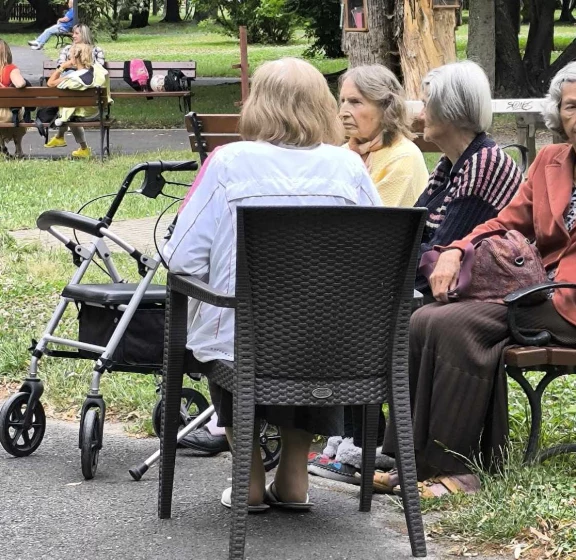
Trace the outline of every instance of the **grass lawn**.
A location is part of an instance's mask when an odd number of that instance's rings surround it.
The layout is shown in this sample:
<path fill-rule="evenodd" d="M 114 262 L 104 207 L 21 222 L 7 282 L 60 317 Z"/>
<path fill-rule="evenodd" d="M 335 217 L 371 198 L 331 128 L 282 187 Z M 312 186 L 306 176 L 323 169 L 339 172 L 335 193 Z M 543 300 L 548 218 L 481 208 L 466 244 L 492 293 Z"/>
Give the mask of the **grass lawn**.
<path fill-rule="evenodd" d="M 185 22 L 178 24 L 165 24 L 159 22 L 159 17 L 152 17 L 150 26 L 143 29 L 122 31 L 117 41 L 111 41 L 109 37 L 102 32 L 98 38 L 98 44 L 104 49 L 107 60 L 118 61 L 140 58 L 161 61 L 180 61 L 195 60 L 197 64 L 197 75 L 204 76 L 239 77 L 239 71 L 230 67 L 239 62 L 239 43 L 238 39 L 208 30 L 199 29 L 195 23 Z M 287 56 L 301 57 L 308 44 L 300 30 L 290 43 L 282 46 L 266 45 L 249 45 L 249 60 L 252 70 L 264 61 L 273 60 Z M 346 59 L 327 59 L 318 57 L 309 60 L 324 73 L 330 73 L 346 67 L 347 63 Z M 27 46 L 27 41 L 31 39 L 36 32 L 26 33 L 4 33 L 2 37 L 11 45 Z M 55 40 L 51 40 L 45 48 L 45 54 L 52 59 L 57 59 L 58 51 L 55 47 Z"/>

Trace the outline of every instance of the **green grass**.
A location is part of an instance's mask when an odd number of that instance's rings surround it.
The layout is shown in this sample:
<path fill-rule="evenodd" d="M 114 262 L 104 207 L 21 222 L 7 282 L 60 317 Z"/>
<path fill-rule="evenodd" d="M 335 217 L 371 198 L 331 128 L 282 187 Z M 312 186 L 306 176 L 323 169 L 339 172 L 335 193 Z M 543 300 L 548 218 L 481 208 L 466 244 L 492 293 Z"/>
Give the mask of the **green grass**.
<path fill-rule="evenodd" d="M 140 58 L 158 61 L 179 61 L 196 60 L 198 76 L 206 76 L 239 77 L 239 71 L 230 67 L 239 62 L 239 43 L 238 39 L 220 34 L 199 30 L 194 23 L 169 24 L 159 23 L 158 18 L 151 18 L 152 25 L 144 29 L 134 30 L 124 29 L 117 40 L 112 42 L 106 34 L 101 33 L 98 38 L 98 43 L 104 50 L 108 61 L 120 61 Z M 290 43 L 282 46 L 268 45 L 249 45 L 249 60 L 252 70 L 264 61 L 273 60 L 287 56 L 301 57 L 309 44 L 300 30 Z M 318 57 L 309 60 L 324 73 L 330 73 L 346 67 L 347 63 L 346 59 L 326 59 Z M 27 33 L 4 33 L 2 37 L 12 45 L 25 46 L 35 32 Z M 52 59 L 57 59 L 58 51 L 55 47 L 55 40 L 51 40 L 45 48 L 46 55 Z"/>

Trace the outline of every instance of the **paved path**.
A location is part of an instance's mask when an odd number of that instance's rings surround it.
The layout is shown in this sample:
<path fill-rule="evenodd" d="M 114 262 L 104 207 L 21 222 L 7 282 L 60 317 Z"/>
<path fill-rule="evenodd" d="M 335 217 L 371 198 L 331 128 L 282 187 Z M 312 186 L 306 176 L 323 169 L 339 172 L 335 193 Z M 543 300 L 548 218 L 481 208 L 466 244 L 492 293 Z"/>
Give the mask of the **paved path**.
<path fill-rule="evenodd" d="M 84 481 L 80 473 L 77 440 L 78 424 L 49 420 L 45 440 L 36 453 L 27 458 L 15 459 L 0 449 L 0 475 L 2 483 L 2 506 L 0 510 L 0 532 L 4 545 L 0 551 L 2 560 L 36 559 L 41 560 L 140 560 L 174 558 L 205 560 L 226 560 L 230 514 L 219 503 L 222 490 L 230 484 L 231 462 L 229 453 L 210 458 L 195 458 L 185 451 L 180 453 L 177 463 L 172 520 L 158 520 L 156 505 L 158 471 L 154 467 L 139 483 L 133 481 L 126 470 L 157 449 L 157 440 L 128 438 L 117 426 L 107 427 L 97 477 L 91 481 Z M 403 559 L 411 557 L 403 516 L 400 509 L 386 496 L 376 495 L 371 513 L 357 512 L 358 487 L 311 477 L 311 498 L 317 507 L 308 514 L 290 514 L 274 511 L 249 518 L 246 560 L 290 559 L 363 560 Z M 430 541 L 428 559 L 450 558 L 447 548 Z"/>
<path fill-rule="evenodd" d="M 141 251 L 150 255 L 155 253 L 155 247 L 153 233 L 157 220 L 157 216 L 152 217 L 120 221 L 115 221 L 110 229 L 124 240 Z M 21 243 L 41 243 L 45 248 L 66 250 L 63 244 L 47 232 L 35 228 L 33 229 L 10 232 L 13 237 Z M 157 241 L 159 245 L 163 245 L 163 236 L 175 213 L 169 213 L 161 219 L 157 229 Z M 107 240 L 106 242 L 112 252 L 117 252 L 123 251 L 117 245 Z M 78 233 L 78 238 L 82 244 L 90 240 L 90 235 Z M 61 227 L 57 229 L 72 238 L 72 231 Z"/>
<path fill-rule="evenodd" d="M 146 152 L 154 152 L 160 150 L 185 150 L 189 152 L 191 158 L 193 157 L 187 131 L 183 129 L 151 129 L 147 130 L 131 129 L 116 129 L 112 128 L 110 132 L 110 139 L 112 156 L 120 154 L 125 155 Z M 44 158 L 50 159 L 70 157 L 70 153 L 78 147 L 71 133 L 66 133 L 65 137 L 68 145 L 64 148 L 44 148 L 44 140 L 34 127 L 24 135 L 22 144 L 25 157 Z M 88 144 L 92 149 L 94 157 L 99 157 L 100 131 L 86 129 L 86 139 Z M 9 144 L 9 149 L 13 152 L 13 144 Z M 54 131 L 50 131 L 50 137 L 54 136 Z"/>

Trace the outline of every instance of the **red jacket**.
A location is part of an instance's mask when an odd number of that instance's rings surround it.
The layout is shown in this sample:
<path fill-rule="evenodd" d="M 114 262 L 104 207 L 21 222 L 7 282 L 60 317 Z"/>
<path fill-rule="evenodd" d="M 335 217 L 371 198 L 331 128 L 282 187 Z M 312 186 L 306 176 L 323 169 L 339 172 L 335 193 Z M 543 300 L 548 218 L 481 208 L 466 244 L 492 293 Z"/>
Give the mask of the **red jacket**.
<path fill-rule="evenodd" d="M 466 237 L 451 244 L 450 247 L 463 249 L 471 239 L 481 233 L 502 228 L 519 231 L 528 238 L 535 240 L 547 270 L 557 266 L 555 282 L 576 282 L 576 227 L 569 233 L 564 224 L 564 214 L 570 201 L 574 184 L 574 166 L 576 162 L 576 155 L 571 145 L 565 144 L 548 145 L 540 151 L 529 170 L 527 180 L 523 182 L 513 199 L 496 217 L 478 226 Z M 572 324 L 576 326 L 576 289 L 560 289 L 555 291 L 553 303 L 559 314 Z"/>

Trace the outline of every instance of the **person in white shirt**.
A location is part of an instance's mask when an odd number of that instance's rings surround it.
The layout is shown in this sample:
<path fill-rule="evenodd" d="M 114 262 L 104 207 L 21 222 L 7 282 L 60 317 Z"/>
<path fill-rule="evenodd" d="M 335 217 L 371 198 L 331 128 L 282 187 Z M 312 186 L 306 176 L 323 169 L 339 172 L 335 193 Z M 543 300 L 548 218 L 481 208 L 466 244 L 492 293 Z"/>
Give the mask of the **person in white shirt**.
<path fill-rule="evenodd" d="M 304 60 L 287 58 L 263 64 L 254 73 L 251 93 L 243 107 L 239 128 L 243 141 L 227 145 L 215 152 L 205 165 L 195 190 L 181 210 L 173 235 L 162 251 L 171 271 L 186 273 L 206 281 L 214 288 L 228 294 L 235 291 L 236 209 L 240 205 L 260 206 L 283 205 L 337 206 L 344 205 L 381 206 L 380 198 L 358 154 L 340 147 L 344 136 L 343 128 L 339 120 L 337 103 L 321 73 Z M 308 494 L 307 458 L 313 434 L 336 435 L 342 426 L 342 411 L 338 409 L 315 409 L 311 407 L 284 407 L 257 407 L 255 415 L 281 427 L 282 455 L 273 483 L 265 488 L 265 473 L 257 439 L 254 444 L 249 501 L 251 511 L 263 511 L 272 504 L 302 510 L 310 509 Z M 234 311 L 192 301 L 189 307 L 189 324 L 187 346 L 199 361 L 234 360 Z M 210 384 L 211 397 L 218 415 L 218 425 L 225 427 L 230 442 L 232 434 L 232 395 L 215 384 Z M 231 489 L 227 488 L 222 495 L 222 504 L 230 508 Z"/>

